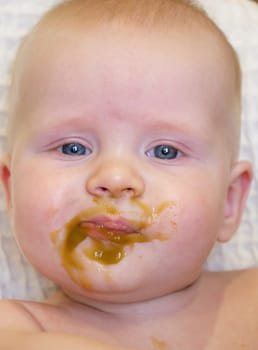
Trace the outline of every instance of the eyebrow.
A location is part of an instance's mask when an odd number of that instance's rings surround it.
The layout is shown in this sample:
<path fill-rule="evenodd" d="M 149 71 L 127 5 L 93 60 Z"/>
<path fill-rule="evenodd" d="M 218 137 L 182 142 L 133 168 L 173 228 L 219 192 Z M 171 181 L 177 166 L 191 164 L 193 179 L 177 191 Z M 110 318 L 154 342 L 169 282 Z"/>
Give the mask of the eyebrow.
<path fill-rule="evenodd" d="M 195 117 L 190 123 L 188 120 L 187 124 L 184 120 L 186 120 L 184 116 L 182 116 L 182 120 L 180 120 L 180 116 L 176 116 L 177 123 L 175 123 L 172 116 L 166 115 L 159 121 L 158 115 L 154 113 L 150 113 L 146 112 L 140 117 L 134 117 L 130 118 L 130 115 L 125 116 L 121 115 L 117 116 L 118 121 L 125 123 L 130 124 L 137 129 L 139 125 L 146 130 L 146 133 L 151 133 L 155 134 L 160 132 L 165 134 L 171 131 L 175 135 L 185 136 L 187 138 L 193 138 L 200 137 L 204 140 L 206 139 L 205 135 L 198 126 L 200 124 L 194 122 Z M 80 116 L 69 116 L 69 115 L 59 122 L 54 122 L 51 126 L 47 125 L 42 130 L 42 125 L 39 131 L 37 126 L 35 130 L 36 133 L 40 132 L 41 134 L 45 133 L 49 134 L 56 133 L 59 131 L 65 130 L 76 129 L 76 131 L 81 130 L 81 132 L 94 132 L 95 127 L 92 123 L 92 120 L 95 124 L 95 119 L 94 115 L 89 114 L 85 115 L 84 114 Z M 55 120 L 55 115 L 50 119 Z M 105 121 L 105 115 L 102 120 Z M 102 118 L 98 117 L 97 119 L 101 120 Z M 40 118 L 44 118 L 43 114 Z M 199 116 L 197 114 L 196 118 Z"/>
<path fill-rule="evenodd" d="M 160 120 L 162 121 L 154 120 L 155 121 L 150 120 L 146 121 L 146 126 L 150 129 L 157 130 L 157 132 L 163 131 L 167 131 L 172 130 L 174 133 L 183 134 L 190 136 L 193 132 L 195 136 L 198 128 L 194 127 L 198 125 L 198 123 L 194 123 L 194 119 L 191 123 L 188 123 L 188 125 L 184 122 L 183 121 L 175 123 L 172 119 L 172 116 L 171 118 L 171 123 L 170 121 Z M 139 120 L 139 123 L 142 124 L 142 120 Z M 176 119 L 180 121 L 180 117 Z"/>

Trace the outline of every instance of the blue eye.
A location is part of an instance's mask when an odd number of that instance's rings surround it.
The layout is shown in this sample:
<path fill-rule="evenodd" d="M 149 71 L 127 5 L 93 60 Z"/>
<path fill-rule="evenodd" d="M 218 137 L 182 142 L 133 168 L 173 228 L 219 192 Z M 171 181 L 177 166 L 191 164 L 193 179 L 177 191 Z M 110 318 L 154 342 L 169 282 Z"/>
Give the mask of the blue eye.
<path fill-rule="evenodd" d="M 169 160 L 177 158 L 180 154 L 180 152 L 175 148 L 171 146 L 167 145 L 163 144 L 165 145 L 159 145 L 154 147 L 148 151 L 147 150 L 146 155 L 150 157 L 155 157 L 164 160 Z"/>
<path fill-rule="evenodd" d="M 76 156 L 89 155 L 92 151 L 87 147 L 86 147 L 79 143 L 69 143 L 62 145 L 60 148 L 60 150 L 63 154 L 72 156 Z"/>

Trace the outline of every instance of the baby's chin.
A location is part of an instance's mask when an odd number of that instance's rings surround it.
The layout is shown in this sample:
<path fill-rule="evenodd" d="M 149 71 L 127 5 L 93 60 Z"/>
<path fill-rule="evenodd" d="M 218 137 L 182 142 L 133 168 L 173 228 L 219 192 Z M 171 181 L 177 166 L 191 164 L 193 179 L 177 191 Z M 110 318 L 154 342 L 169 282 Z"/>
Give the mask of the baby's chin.
<path fill-rule="evenodd" d="M 91 263 L 85 264 L 85 269 L 87 272 L 70 271 L 70 273 L 66 275 L 64 279 L 56 281 L 61 287 L 67 295 L 81 302 L 85 299 L 86 303 L 90 300 L 95 300 L 116 303 L 132 302 L 144 300 L 158 296 L 163 293 L 161 284 L 157 285 L 155 282 L 155 278 L 153 278 L 153 283 L 150 284 L 146 276 L 149 276 L 149 268 L 148 270 L 142 265 L 140 267 L 138 262 L 136 263 L 133 256 L 129 256 L 124 260 L 115 265 L 104 266 L 97 263 Z"/>
<path fill-rule="evenodd" d="M 85 276 L 81 275 L 76 280 L 74 275 L 74 280 L 64 272 L 61 279 L 60 273 L 58 276 L 49 276 L 55 283 L 59 285 L 63 292 L 71 299 L 86 305 L 90 305 L 96 303 L 109 303 L 113 304 L 136 303 L 152 299 L 155 299 L 180 291 L 193 284 L 197 281 L 201 273 L 201 269 L 192 270 L 187 272 L 182 270 L 180 274 L 158 271 L 154 272 L 154 268 L 151 270 L 147 262 L 148 269 L 138 262 L 136 265 L 131 256 L 131 262 L 127 261 L 121 262 L 116 266 L 110 266 L 105 269 L 103 267 L 95 266 L 88 267 L 88 272 Z"/>

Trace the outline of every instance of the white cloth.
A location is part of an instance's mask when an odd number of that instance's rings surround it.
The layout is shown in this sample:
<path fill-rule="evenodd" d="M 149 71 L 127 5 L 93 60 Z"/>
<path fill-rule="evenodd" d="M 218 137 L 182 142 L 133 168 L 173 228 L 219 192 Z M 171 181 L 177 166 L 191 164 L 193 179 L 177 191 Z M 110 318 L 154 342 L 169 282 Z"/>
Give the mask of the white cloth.
<path fill-rule="evenodd" d="M 241 157 L 252 161 L 254 165 L 255 180 L 254 180 L 242 223 L 238 232 L 231 242 L 225 245 L 216 245 L 206 265 L 207 269 L 214 270 L 241 269 L 258 265 L 258 179 L 258 90 L 258 5 L 248 0 L 200 0 L 211 16 L 225 32 L 239 54 L 243 72 L 243 117 Z M 9 71 L 19 41 L 27 32 L 42 14 L 46 10 L 59 0 L 0 0 L 0 152 L 5 144 L 6 98 L 9 81 Z M 2 194 L 0 194 L 0 298 L 14 298 L 38 300 L 43 298 L 54 289 L 53 285 L 44 278 L 38 275 L 19 252 L 9 227 Z"/>

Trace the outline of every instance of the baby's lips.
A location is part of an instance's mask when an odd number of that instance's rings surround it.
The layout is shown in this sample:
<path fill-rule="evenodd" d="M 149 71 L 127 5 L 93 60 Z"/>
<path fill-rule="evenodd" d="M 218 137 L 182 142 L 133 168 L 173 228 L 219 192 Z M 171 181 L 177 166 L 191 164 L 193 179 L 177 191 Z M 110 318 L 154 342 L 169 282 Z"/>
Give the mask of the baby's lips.
<path fill-rule="evenodd" d="M 117 218 L 112 218 L 102 215 L 101 216 L 97 216 L 89 219 L 83 220 L 80 224 L 81 227 L 95 227 L 95 229 L 100 229 L 104 228 L 108 230 L 113 230 L 113 231 L 125 234 L 135 233 L 139 230 L 134 226 L 126 219 L 121 217 Z"/>

